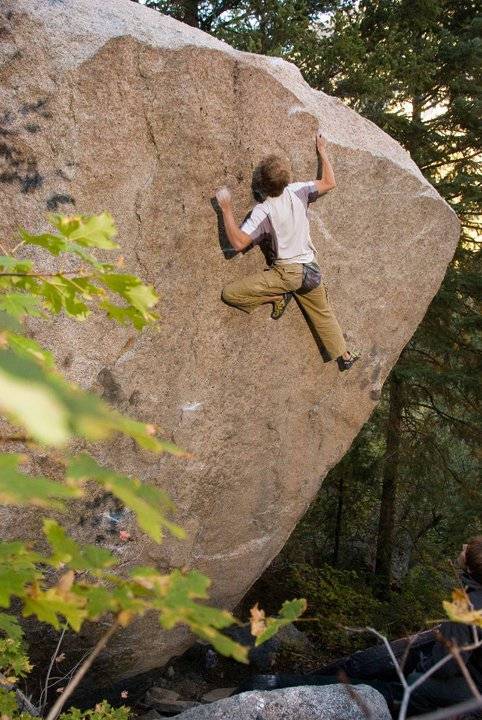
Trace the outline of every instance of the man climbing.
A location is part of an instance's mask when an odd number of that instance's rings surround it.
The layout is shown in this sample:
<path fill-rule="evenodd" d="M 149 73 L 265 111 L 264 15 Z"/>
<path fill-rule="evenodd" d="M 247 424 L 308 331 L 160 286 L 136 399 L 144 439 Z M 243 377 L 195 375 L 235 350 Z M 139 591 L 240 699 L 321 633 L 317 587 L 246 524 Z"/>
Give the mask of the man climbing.
<path fill-rule="evenodd" d="M 222 290 L 222 298 L 227 303 L 249 313 L 264 303 L 273 303 L 272 318 L 279 320 L 294 294 L 331 359 L 336 359 L 340 370 L 348 370 L 361 355 L 358 351 L 348 351 L 342 332 L 328 300 L 326 288 L 321 279 L 320 269 L 316 261 L 316 250 L 311 241 L 307 213 L 308 205 L 335 186 L 334 173 L 326 152 L 326 141 L 319 132 L 316 137 L 316 148 L 322 163 L 321 178 L 308 182 L 291 182 L 291 170 L 288 162 L 278 155 L 270 155 L 263 159 L 256 171 L 255 196 L 259 201 L 252 210 L 249 217 L 238 227 L 233 214 L 230 192 L 226 186 L 218 189 L 216 196 L 222 211 L 228 240 L 236 251 L 242 251 L 250 245 L 267 245 L 267 260 L 270 268 L 229 284 Z"/>

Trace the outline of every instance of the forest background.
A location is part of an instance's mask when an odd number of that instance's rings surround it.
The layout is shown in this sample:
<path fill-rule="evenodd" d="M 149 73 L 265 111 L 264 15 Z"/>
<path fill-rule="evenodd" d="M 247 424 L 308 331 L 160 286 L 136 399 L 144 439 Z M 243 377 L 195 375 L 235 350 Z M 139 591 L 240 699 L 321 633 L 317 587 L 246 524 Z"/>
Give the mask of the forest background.
<path fill-rule="evenodd" d="M 320 619 L 307 627 L 330 657 L 358 647 L 365 640 L 345 634 L 342 625 L 375 625 L 393 638 L 424 627 L 427 620 L 440 617 L 441 602 L 457 579 L 454 561 L 464 540 L 482 532 L 482 494 L 479 477 L 480 443 L 480 206 L 482 19 L 477 2 L 468 0 L 385 0 L 320 2 L 316 0 L 218 0 L 214 2 L 144 0 L 143 4 L 199 28 L 241 50 L 282 57 L 298 66 L 309 85 L 336 97 L 387 132 L 406 149 L 426 177 L 456 212 L 462 224 L 459 244 L 442 285 L 419 328 L 402 353 L 383 388 L 381 402 L 341 462 L 328 474 L 314 503 L 283 550 L 255 586 L 239 611 L 249 608 L 254 599 L 271 612 L 288 596 L 306 597 L 310 611 Z"/>

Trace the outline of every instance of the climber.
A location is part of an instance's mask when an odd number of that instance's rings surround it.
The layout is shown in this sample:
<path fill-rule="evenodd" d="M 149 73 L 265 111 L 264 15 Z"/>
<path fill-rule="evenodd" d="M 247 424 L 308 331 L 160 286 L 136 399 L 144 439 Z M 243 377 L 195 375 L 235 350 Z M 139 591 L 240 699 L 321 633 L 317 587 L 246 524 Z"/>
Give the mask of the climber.
<path fill-rule="evenodd" d="M 216 197 L 223 214 L 224 222 L 229 242 L 236 251 L 242 251 L 250 245 L 268 245 L 267 252 L 270 268 L 229 284 L 222 290 L 222 299 L 227 303 L 249 313 L 264 303 L 273 303 L 272 319 L 280 319 L 294 294 L 331 359 L 336 359 L 340 370 L 348 370 L 360 356 L 360 351 L 348 351 L 342 332 L 328 300 L 327 291 L 316 260 L 316 250 L 311 242 L 307 212 L 308 205 L 329 190 L 335 187 L 334 173 L 326 152 L 326 141 L 320 132 L 316 134 L 316 148 L 322 163 L 322 175 L 320 179 L 307 182 L 290 182 L 291 170 L 288 162 L 276 155 L 270 155 L 264 158 L 256 170 L 253 182 L 254 195 L 259 201 L 252 210 L 249 217 L 238 227 L 233 214 L 230 191 L 225 185 L 217 190 Z"/>

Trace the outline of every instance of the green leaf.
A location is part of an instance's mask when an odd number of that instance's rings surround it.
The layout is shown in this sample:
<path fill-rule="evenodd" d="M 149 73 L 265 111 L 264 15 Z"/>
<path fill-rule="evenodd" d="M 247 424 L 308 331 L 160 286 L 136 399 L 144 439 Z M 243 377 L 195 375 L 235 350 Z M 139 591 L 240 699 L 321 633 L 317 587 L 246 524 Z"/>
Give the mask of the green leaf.
<path fill-rule="evenodd" d="M 27 273 L 31 271 L 32 267 L 32 263 L 27 260 L 20 260 L 12 256 L 0 255 L 0 271 L 4 272 Z"/>
<path fill-rule="evenodd" d="M 232 657 L 239 662 L 249 664 L 248 654 L 250 648 L 241 645 L 222 633 L 212 628 L 204 626 L 200 626 L 195 623 L 190 623 L 191 630 L 200 637 L 208 641 L 217 651 L 226 656 Z"/>
<path fill-rule="evenodd" d="M 9 332 L 7 336 L 7 341 L 10 348 L 19 355 L 39 361 L 47 368 L 53 369 L 55 364 L 53 354 L 44 348 L 34 340 L 21 335 Z"/>
<path fill-rule="evenodd" d="M 184 538 L 185 534 L 182 528 L 166 520 L 163 513 L 175 510 L 174 506 L 165 493 L 154 487 L 143 483 L 137 479 L 133 479 L 97 464 L 93 458 L 85 453 L 72 459 L 67 470 L 67 477 L 75 481 L 93 480 L 117 497 L 127 507 L 135 513 L 139 525 L 155 542 L 160 542 L 162 538 L 162 528 L 166 528 L 174 535 L 179 538 Z"/>
<path fill-rule="evenodd" d="M 57 256 L 62 252 L 65 252 L 67 248 L 66 242 L 64 238 L 51 233 L 31 234 L 24 229 L 22 227 L 19 231 L 24 243 L 31 245 L 39 246 L 45 249 L 50 253 Z"/>
<path fill-rule="evenodd" d="M 116 227 L 113 219 L 110 213 L 104 212 L 98 215 L 88 216 L 81 215 L 67 216 L 59 214 L 53 214 L 49 215 L 49 221 L 66 237 L 82 246 L 99 248 L 104 249 L 114 249 L 120 247 L 113 240 L 117 233 Z"/>
<path fill-rule="evenodd" d="M 38 317 L 42 315 L 39 305 L 39 299 L 31 294 L 19 293 L 7 293 L 9 294 L 0 295 L 0 310 L 10 315 L 17 320 L 21 320 L 26 316 Z"/>
<path fill-rule="evenodd" d="M 0 565 L 0 607 L 9 608 L 12 596 L 23 596 L 26 585 L 35 578 L 35 573 L 27 568 L 16 568 Z"/>
<path fill-rule="evenodd" d="M 152 322 L 158 318 L 152 313 L 148 319 L 135 308 L 128 306 L 122 306 L 116 305 L 108 301 L 103 301 L 99 304 L 99 308 L 105 311 L 108 317 L 109 317 L 117 322 L 125 324 L 130 323 L 138 330 L 142 330 L 149 322 Z"/>
<path fill-rule="evenodd" d="M 21 641 L 23 637 L 23 631 L 17 620 L 15 616 L 1 612 L 0 613 L 0 631 L 12 639 L 16 641 Z"/>
<path fill-rule="evenodd" d="M 13 691 L 8 690 L 0 686 L 0 707 L 1 717 L 14 718 L 18 717 L 18 703 L 16 693 Z"/>
<path fill-rule="evenodd" d="M 9 330 L 7 331 L 20 332 L 22 329 L 22 325 L 15 319 L 11 315 L 6 313 L 2 310 L 0 310 L 0 331 Z"/>
<path fill-rule="evenodd" d="M 71 253 L 79 257 L 90 265 L 100 270 L 108 270 L 112 269 L 112 265 L 108 265 L 100 262 L 79 243 L 65 237 L 51 233 L 33 234 L 28 233 L 24 228 L 19 231 L 23 240 L 27 244 L 39 246 L 43 248 L 56 257 L 62 253 Z M 114 242 L 113 247 L 118 247 Z"/>
<path fill-rule="evenodd" d="M 87 616 L 87 612 L 85 608 L 85 599 L 74 593 L 61 593 L 56 586 L 45 591 L 37 587 L 33 588 L 30 594 L 25 596 L 24 600 L 23 615 L 27 617 L 33 614 L 41 621 L 52 625 L 55 629 L 59 629 L 63 623 L 61 618 L 64 618 L 75 632 L 79 632 L 83 622 Z"/>
<path fill-rule="evenodd" d="M 49 559 L 49 563 L 58 568 L 65 564 L 74 570 L 80 570 L 89 571 L 95 574 L 98 571 L 113 566 L 116 561 L 113 555 L 107 549 L 93 545 L 88 545 L 82 546 L 68 536 L 63 528 L 54 520 L 45 518 L 43 522 L 43 531 L 53 551 L 53 555 Z"/>
<path fill-rule="evenodd" d="M 140 279 L 135 276 L 126 274 L 104 274 L 98 278 L 108 289 L 119 295 L 124 299 L 139 312 L 146 322 L 152 322 L 157 316 L 149 310 L 158 302 L 158 298 L 152 286 L 145 285 Z"/>
<path fill-rule="evenodd" d="M 154 452 L 168 451 L 177 454 L 185 454 L 173 444 L 154 438 L 150 427 L 122 415 L 108 406 L 104 401 L 92 394 L 86 393 L 28 357 L 15 353 L 10 349 L 0 350 L 0 411 L 8 415 L 13 421 L 23 425 L 34 439 L 45 444 L 56 446 L 64 446 L 71 437 L 78 435 L 90 440 L 101 440 L 107 438 L 113 431 L 121 432 L 135 439 L 141 446 Z M 45 417 L 49 417 L 49 423 L 45 422 Z"/>
<path fill-rule="evenodd" d="M 31 551 L 20 541 L 16 541 L 10 542 L 0 541 L 0 606 L 8 608 L 11 600 L 11 596 L 16 596 L 23 597 L 26 586 L 33 582 L 38 578 L 39 574 L 36 568 L 36 563 L 41 559 L 39 555 Z"/>
<path fill-rule="evenodd" d="M 68 412 L 61 398 L 53 391 L 41 369 L 34 361 L 16 354 L 8 350 L 2 350 L 0 354 L 0 410 L 16 422 L 20 423 L 33 438 L 50 445 L 57 446 L 66 443 L 70 436 L 68 421 Z"/>
<path fill-rule="evenodd" d="M 230 626 L 236 621 L 230 612 L 195 602 L 196 599 L 207 599 L 207 590 L 210 584 L 210 579 L 197 571 L 185 573 L 175 569 L 170 575 L 161 575 L 152 569 L 148 568 L 136 568 L 130 573 L 134 580 L 147 589 L 152 591 L 158 599 L 153 603 L 159 612 L 159 619 L 162 626 L 166 629 L 172 629 L 176 624 L 183 623 L 188 625 L 194 633 L 210 642 L 219 652 L 232 657 L 241 662 L 248 663 L 248 654 L 249 648 L 240 645 L 219 631 Z"/>
<path fill-rule="evenodd" d="M 90 309 L 78 296 L 83 294 L 80 286 L 76 285 L 74 281 L 68 279 L 60 276 L 55 276 L 44 281 L 39 291 L 45 299 L 48 307 L 53 313 L 58 313 L 63 309 L 71 316 L 79 320 L 85 320 L 90 313 Z"/>
<path fill-rule="evenodd" d="M 32 505 L 40 507 L 62 509 L 64 500 L 79 498 L 82 494 L 81 488 L 70 487 L 41 476 L 30 476 L 18 471 L 18 466 L 22 459 L 22 455 L 13 454 L 0 454 L 0 503 L 8 505 L 17 505 L 21 506 Z"/>
<path fill-rule="evenodd" d="M 153 452 L 166 452 L 178 456 L 187 456 L 187 452 L 173 443 L 153 436 L 150 430 L 148 431 L 149 426 L 126 416 L 117 415 L 117 429 L 121 432 L 131 437 L 137 442 L 140 447 Z"/>
<path fill-rule="evenodd" d="M 306 610 L 307 604 L 305 599 L 296 599 L 284 602 L 281 609 L 278 617 L 269 617 L 266 621 L 266 628 L 256 639 L 255 645 L 258 646 L 270 639 L 272 637 L 283 627 L 290 624 L 299 618 Z"/>
<path fill-rule="evenodd" d="M 73 591 L 84 597 L 86 601 L 86 606 L 89 619 L 94 620 L 98 618 L 109 611 L 116 612 L 119 610 L 118 604 L 112 591 L 107 590 L 106 588 L 101 586 L 90 585 L 88 586 L 74 586 Z"/>
<path fill-rule="evenodd" d="M 32 667 L 30 664 L 21 641 L 9 637 L 0 639 L 0 669 L 3 677 L 1 677 L 2 683 L 5 682 L 12 684 L 16 683 L 20 677 L 25 677 L 31 671 Z"/>

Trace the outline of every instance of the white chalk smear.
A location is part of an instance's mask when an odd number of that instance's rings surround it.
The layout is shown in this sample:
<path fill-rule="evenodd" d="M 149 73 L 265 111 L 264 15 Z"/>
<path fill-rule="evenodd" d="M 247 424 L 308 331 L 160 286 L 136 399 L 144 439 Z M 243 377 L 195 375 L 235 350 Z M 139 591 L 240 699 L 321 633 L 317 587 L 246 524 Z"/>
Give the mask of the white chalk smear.
<path fill-rule="evenodd" d="M 199 402 L 195 402 L 191 403 L 188 403 L 182 406 L 181 408 L 183 412 L 194 412 L 198 410 L 202 407 L 203 403 Z"/>
<path fill-rule="evenodd" d="M 302 106 L 297 105 L 290 107 L 288 111 L 288 116 L 292 116 L 292 115 L 304 112 L 307 112 L 305 108 Z"/>

